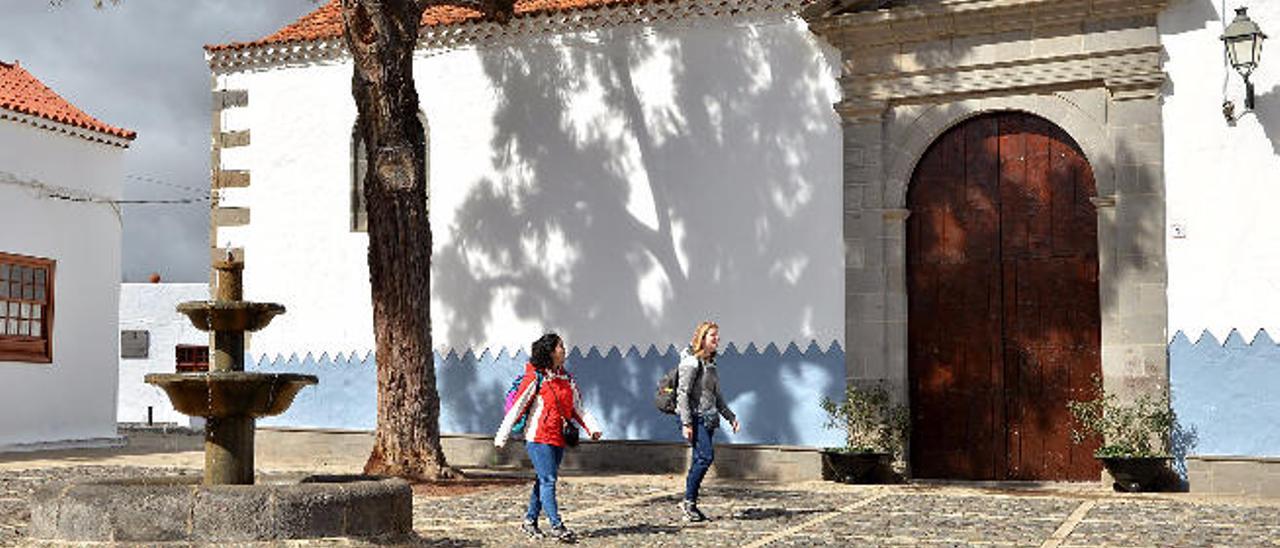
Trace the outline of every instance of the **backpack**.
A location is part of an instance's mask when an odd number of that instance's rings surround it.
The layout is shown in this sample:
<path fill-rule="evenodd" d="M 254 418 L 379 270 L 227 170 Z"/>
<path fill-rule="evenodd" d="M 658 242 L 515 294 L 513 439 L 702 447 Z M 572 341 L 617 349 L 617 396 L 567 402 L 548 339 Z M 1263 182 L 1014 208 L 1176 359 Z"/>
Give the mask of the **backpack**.
<path fill-rule="evenodd" d="M 509 412 L 514 405 L 519 396 L 519 387 L 524 377 L 523 373 L 516 376 L 505 395 L 504 411 L 504 415 Z M 518 419 L 513 425 L 511 431 L 512 434 L 523 434 L 526 425 L 528 416 L 528 406 L 523 411 Z M 542 375 L 539 371 L 536 375 L 535 398 L 540 389 L 540 385 L 542 381 Z"/>
<path fill-rule="evenodd" d="M 664 413 L 673 415 L 677 413 L 677 399 L 679 376 L 679 364 L 663 374 L 659 381 L 655 397 L 655 404 L 659 411 Z M 695 384 L 702 372 L 702 364 L 699 363 L 694 380 Z"/>
<path fill-rule="evenodd" d="M 677 406 L 678 380 L 678 372 L 679 368 L 678 365 L 663 374 L 658 383 L 655 399 L 655 404 L 658 410 L 666 414 L 676 414 Z"/>

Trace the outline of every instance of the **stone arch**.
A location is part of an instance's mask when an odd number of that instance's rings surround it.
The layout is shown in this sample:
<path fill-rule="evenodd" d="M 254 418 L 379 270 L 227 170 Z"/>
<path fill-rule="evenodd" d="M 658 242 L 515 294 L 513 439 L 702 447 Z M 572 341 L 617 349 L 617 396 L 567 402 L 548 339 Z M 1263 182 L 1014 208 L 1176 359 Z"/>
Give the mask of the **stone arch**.
<path fill-rule="evenodd" d="M 1115 192 L 1109 133 L 1103 123 L 1095 119 L 1070 100 L 1058 94 L 1047 95 L 981 98 L 927 106 L 919 115 L 896 134 L 890 134 L 888 142 L 895 143 L 886 158 L 885 203 L 887 208 L 906 208 L 907 187 L 917 164 L 931 144 L 947 130 L 975 116 L 996 111 L 1019 111 L 1038 116 L 1056 124 L 1070 135 L 1081 148 L 1093 169 L 1099 196 L 1110 196 Z"/>

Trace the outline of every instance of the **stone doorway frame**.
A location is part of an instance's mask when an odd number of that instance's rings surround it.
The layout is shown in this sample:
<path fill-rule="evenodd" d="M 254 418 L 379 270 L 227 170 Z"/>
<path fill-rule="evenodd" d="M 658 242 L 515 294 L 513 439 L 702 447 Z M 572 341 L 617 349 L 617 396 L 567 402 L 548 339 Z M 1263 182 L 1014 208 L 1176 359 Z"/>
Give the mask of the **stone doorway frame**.
<path fill-rule="evenodd" d="M 829 1 L 816 3 L 802 13 L 812 31 L 842 53 L 842 101 L 834 106 L 843 121 L 843 235 L 845 254 L 845 337 L 847 382 L 854 384 L 886 383 L 901 401 L 907 401 L 907 312 L 905 228 L 907 186 L 917 163 L 931 143 L 951 127 L 985 112 L 1012 110 L 1034 114 L 1059 126 L 1079 143 L 1094 171 L 1097 186 L 1098 238 L 1103 385 L 1125 398 L 1140 393 L 1168 393 L 1167 278 L 1161 89 L 1165 81 L 1156 18 L 1168 0 L 937 0 L 881 10 L 859 8 L 874 3 Z"/>

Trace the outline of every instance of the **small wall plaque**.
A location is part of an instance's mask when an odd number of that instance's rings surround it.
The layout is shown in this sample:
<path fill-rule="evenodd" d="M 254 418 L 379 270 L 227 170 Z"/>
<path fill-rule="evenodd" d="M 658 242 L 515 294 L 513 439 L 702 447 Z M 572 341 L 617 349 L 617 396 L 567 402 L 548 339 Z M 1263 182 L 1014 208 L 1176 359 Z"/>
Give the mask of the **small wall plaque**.
<path fill-rule="evenodd" d="M 149 357 L 149 332 L 145 330 L 121 330 L 121 358 L 128 359 L 145 359 Z"/>

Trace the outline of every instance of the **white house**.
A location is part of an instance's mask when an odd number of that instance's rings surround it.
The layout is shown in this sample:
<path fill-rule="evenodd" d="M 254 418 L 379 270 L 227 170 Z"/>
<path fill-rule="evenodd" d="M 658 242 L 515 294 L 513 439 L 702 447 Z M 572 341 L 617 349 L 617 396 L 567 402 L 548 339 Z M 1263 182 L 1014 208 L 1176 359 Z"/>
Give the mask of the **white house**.
<path fill-rule="evenodd" d="M 108 442 L 115 438 L 118 337 L 117 322 L 121 252 L 121 213 L 115 201 L 121 199 L 123 155 L 136 133 L 108 125 L 88 115 L 51 90 L 16 61 L 0 63 L 0 318 L 0 450 Z"/>
<path fill-rule="evenodd" d="M 207 370 L 209 335 L 195 328 L 187 318 L 176 311 L 178 303 L 208 299 L 208 285 L 193 283 L 123 283 L 120 287 L 119 325 L 121 341 L 119 357 L 119 403 L 116 419 L 122 423 L 171 423 L 190 425 L 192 418 L 177 412 L 162 389 L 144 382 L 145 375 L 151 373 L 172 373 L 176 370 Z"/>
<path fill-rule="evenodd" d="M 474 388 L 444 406 L 456 418 L 485 410 L 495 378 L 450 369 L 505 364 L 544 328 L 560 331 L 576 349 L 582 374 L 600 382 L 607 412 L 633 439 L 655 435 L 635 422 L 659 363 L 642 360 L 684 340 L 695 321 L 713 317 L 744 357 L 730 393 L 748 410 L 747 441 L 817 445 L 812 401 L 849 383 L 886 383 L 912 408 L 911 473 L 921 477 L 1048 480 L 1097 478 L 1093 447 L 1070 445 L 1065 402 L 1085 394 L 1094 375 L 1121 395 L 1173 392 L 1175 408 L 1202 431 L 1201 453 L 1280 456 L 1280 430 L 1259 436 L 1279 372 L 1258 373 L 1209 395 L 1185 379 L 1226 376 L 1171 342 L 1178 331 L 1216 344 L 1234 329 L 1251 339 L 1261 327 L 1280 333 L 1277 259 L 1265 246 L 1280 230 L 1273 176 L 1280 158 L 1276 66 L 1265 59 L 1251 76 L 1259 91 L 1254 109 L 1243 107 L 1240 77 L 1225 63 L 1220 36 L 1237 6 L 1199 0 L 640 1 L 585 0 L 550 4 L 517 2 L 517 18 L 504 26 L 453 8 L 427 11 L 414 68 L 427 133 L 433 234 L 433 337 L 445 356 L 440 375 Z M 290 305 L 290 314 L 255 338 L 251 352 L 261 357 L 367 352 L 372 346 L 350 74 L 336 4 L 332 2 L 260 41 L 207 48 L 215 83 L 215 182 L 222 201 L 213 218 L 218 244 L 246 254 L 246 294 Z M 1280 4 L 1256 1 L 1250 14 L 1266 29 L 1280 28 Z M 1253 434 L 1217 435 L 1224 423 L 1251 425 Z M 1235 115 L 1224 119 L 1223 100 L 1234 101 Z M 1239 411 L 1228 420 L 1212 414 L 1223 407 Z"/>

